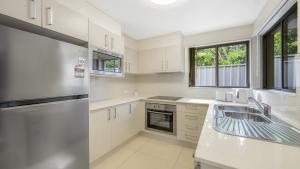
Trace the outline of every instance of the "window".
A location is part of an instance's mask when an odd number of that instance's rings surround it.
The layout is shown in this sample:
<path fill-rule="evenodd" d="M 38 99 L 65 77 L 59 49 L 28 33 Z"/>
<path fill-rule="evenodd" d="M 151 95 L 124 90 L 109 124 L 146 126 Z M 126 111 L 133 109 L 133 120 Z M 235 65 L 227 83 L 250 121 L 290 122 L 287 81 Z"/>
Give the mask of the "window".
<path fill-rule="evenodd" d="M 297 7 L 296 5 L 290 9 L 279 21 L 271 30 L 264 35 L 264 48 L 263 46 L 264 54 L 264 88 L 269 89 L 285 90 L 295 92 L 296 90 L 295 66 L 295 57 L 297 53 Z"/>
<path fill-rule="evenodd" d="M 190 87 L 222 87 L 227 88 L 231 87 L 244 88 L 249 87 L 248 73 L 249 67 L 248 63 L 249 49 L 249 41 L 244 41 L 246 42 L 241 42 L 226 44 L 204 47 L 194 48 L 190 48 Z"/>

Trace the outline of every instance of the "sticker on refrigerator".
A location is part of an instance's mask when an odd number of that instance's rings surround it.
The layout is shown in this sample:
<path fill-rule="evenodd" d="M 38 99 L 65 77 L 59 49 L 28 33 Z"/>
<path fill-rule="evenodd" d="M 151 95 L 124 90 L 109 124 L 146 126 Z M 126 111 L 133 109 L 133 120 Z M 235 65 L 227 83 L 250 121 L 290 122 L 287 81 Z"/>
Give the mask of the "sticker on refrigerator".
<path fill-rule="evenodd" d="M 83 57 L 79 57 L 78 62 L 78 63 L 79 64 L 75 65 L 74 74 L 75 72 L 75 77 L 80 78 L 84 78 L 85 72 L 84 63 L 85 65 L 85 59 Z"/>

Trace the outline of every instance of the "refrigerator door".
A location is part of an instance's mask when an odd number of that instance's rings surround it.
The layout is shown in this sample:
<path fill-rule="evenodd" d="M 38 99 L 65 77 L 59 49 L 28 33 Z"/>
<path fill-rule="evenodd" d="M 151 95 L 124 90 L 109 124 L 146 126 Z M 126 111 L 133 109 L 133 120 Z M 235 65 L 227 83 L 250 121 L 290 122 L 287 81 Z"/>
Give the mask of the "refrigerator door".
<path fill-rule="evenodd" d="M 89 155 L 88 132 L 88 121 L 89 116 L 88 109 L 88 99 L 84 99 L 80 100 L 75 100 L 60 102 L 55 102 L 44 104 L 29 106 L 17 107 L 4 109 L 0 109 L 0 168 L 3 169 L 89 169 Z"/>
<path fill-rule="evenodd" d="M 43 98 L 48 98 L 64 96 L 79 95 L 88 93 L 88 49 L 83 47 L 78 46 L 35 34 L 0 25 L 0 102 L 14 101 L 19 100 L 27 100 Z"/>

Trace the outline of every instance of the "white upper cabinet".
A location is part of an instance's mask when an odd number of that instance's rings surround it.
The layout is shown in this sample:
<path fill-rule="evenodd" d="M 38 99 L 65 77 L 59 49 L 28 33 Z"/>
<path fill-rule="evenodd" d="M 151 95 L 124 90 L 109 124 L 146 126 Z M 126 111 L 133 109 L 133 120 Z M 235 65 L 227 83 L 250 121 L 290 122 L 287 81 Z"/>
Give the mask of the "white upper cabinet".
<path fill-rule="evenodd" d="M 0 9 L 0 13 L 17 19 L 33 24 L 40 26 L 41 26 L 41 0 L 1 0 Z"/>
<path fill-rule="evenodd" d="M 109 49 L 109 31 L 91 22 L 89 22 L 89 43 L 99 48 L 104 49 Z"/>
<path fill-rule="evenodd" d="M 89 43 L 92 44 L 92 45 L 102 49 L 108 50 L 108 51 L 120 54 L 124 54 L 124 40 L 122 36 L 120 35 L 115 34 L 100 26 L 90 21 L 89 24 Z"/>
<path fill-rule="evenodd" d="M 129 48 L 125 48 L 125 73 L 133 74 L 137 74 L 138 72 L 138 55 L 136 50 Z"/>
<path fill-rule="evenodd" d="M 42 14 L 43 18 L 42 21 L 42 26 L 45 28 L 64 34 L 81 40 L 88 41 L 88 18 L 87 18 L 72 10 L 68 8 L 53 0 L 43 0 L 42 3 Z"/>
<path fill-rule="evenodd" d="M 110 33 L 109 42 L 110 42 L 109 47 L 110 45 L 110 50 L 115 53 L 122 54 L 124 54 L 124 40 L 122 36 L 112 33 Z"/>
<path fill-rule="evenodd" d="M 152 38 L 139 41 L 139 58 L 138 56 L 139 64 L 139 73 L 147 74 L 156 73 L 180 72 L 184 72 L 184 60 L 183 39 L 181 33 L 175 33 L 173 34 L 167 35 L 159 37 Z"/>
<path fill-rule="evenodd" d="M 184 72 L 184 58 L 183 47 L 180 45 L 174 45 L 165 48 L 165 58 L 164 65 L 165 63 L 164 71 L 167 72 Z"/>
<path fill-rule="evenodd" d="M 153 73 L 174 72 L 184 72 L 184 57 L 182 47 L 179 45 L 176 45 L 172 46 L 153 49 L 139 51 L 139 58 L 138 56 L 139 64 L 139 73 L 143 73 L 148 74 Z"/>

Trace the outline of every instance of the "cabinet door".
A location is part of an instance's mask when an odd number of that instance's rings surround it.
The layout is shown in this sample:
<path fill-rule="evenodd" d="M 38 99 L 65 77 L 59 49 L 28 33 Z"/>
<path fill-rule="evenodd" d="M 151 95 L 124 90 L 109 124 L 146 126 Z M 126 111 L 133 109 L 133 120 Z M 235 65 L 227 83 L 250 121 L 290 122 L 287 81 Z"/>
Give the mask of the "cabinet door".
<path fill-rule="evenodd" d="M 122 36 L 114 34 L 115 33 L 110 33 L 110 50 L 115 53 L 122 54 L 124 54 L 124 40 Z"/>
<path fill-rule="evenodd" d="M 85 17 L 68 8 L 53 0 L 43 0 L 42 6 L 42 10 L 43 22 L 42 26 L 46 28 L 66 35 L 79 39 L 86 41 L 88 41 L 88 19 Z"/>
<path fill-rule="evenodd" d="M 156 72 L 160 73 L 158 72 L 164 72 L 165 68 L 165 49 L 163 48 L 158 48 L 156 49 L 152 49 L 152 60 L 151 64 L 152 72 L 156 73 Z"/>
<path fill-rule="evenodd" d="M 137 134 L 138 132 L 142 131 L 145 127 L 145 107 L 143 102 L 133 102 L 135 103 L 131 103 L 131 120 L 130 124 L 131 130 L 131 136 L 133 136 Z"/>
<path fill-rule="evenodd" d="M 42 25 L 41 20 L 41 0 L 1 0 L 0 11 L 0 13 L 17 19 L 33 24 L 40 26 Z"/>
<path fill-rule="evenodd" d="M 143 50 L 139 52 L 139 60 L 138 64 L 139 68 L 139 72 L 144 73 L 156 73 L 163 72 L 164 66 L 164 62 L 163 62 L 165 55 L 165 50 L 161 48 L 157 48 L 159 49 L 155 49 Z"/>
<path fill-rule="evenodd" d="M 130 129 L 129 125 L 130 121 L 130 105 L 128 104 L 124 105 L 121 105 L 114 108 L 112 112 L 113 112 L 112 131 L 112 147 L 114 148 L 122 143 L 129 137 L 130 133 Z"/>
<path fill-rule="evenodd" d="M 138 66 L 137 68 L 138 64 L 137 51 L 134 50 L 130 48 L 125 48 L 125 71 L 126 73 L 130 73 L 134 74 L 138 73 Z"/>
<path fill-rule="evenodd" d="M 94 111 L 90 113 L 90 130 L 91 128 L 90 135 L 90 148 L 91 160 L 89 161 L 93 161 L 99 158 L 106 153 L 111 150 L 111 122 L 112 118 L 110 112 L 110 110 L 106 109 L 102 110 L 100 110 Z"/>
<path fill-rule="evenodd" d="M 89 22 L 89 43 L 99 48 L 104 49 L 109 49 L 109 31 L 108 31 L 100 26 L 97 25 L 91 22 Z"/>
<path fill-rule="evenodd" d="M 165 64 L 165 71 L 168 72 L 183 72 L 184 70 L 184 58 L 183 51 L 181 45 L 173 45 L 175 46 L 166 47 Z"/>

